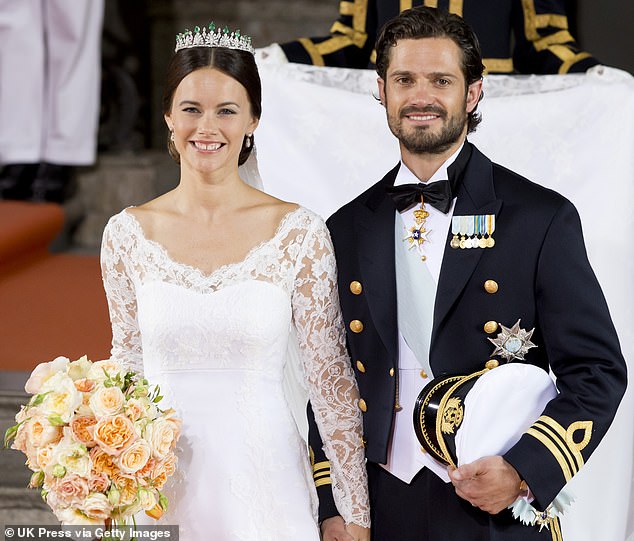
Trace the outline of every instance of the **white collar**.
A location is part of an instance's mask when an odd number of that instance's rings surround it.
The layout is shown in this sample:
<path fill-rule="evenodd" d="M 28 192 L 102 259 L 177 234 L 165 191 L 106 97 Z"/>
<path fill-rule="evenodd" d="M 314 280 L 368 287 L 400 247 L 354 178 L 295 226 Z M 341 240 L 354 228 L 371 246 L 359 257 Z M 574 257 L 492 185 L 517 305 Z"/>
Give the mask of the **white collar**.
<path fill-rule="evenodd" d="M 441 165 L 428 181 L 425 183 L 428 184 L 438 181 L 448 179 L 448 173 L 447 171 L 449 167 L 456 159 L 464 145 L 464 140 L 459 148 L 446 160 Z M 394 184 L 396 186 L 405 184 L 409 184 L 421 182 L 416 176 L 405 164 L 401 159 L 401 164 L 398 171 Z"/>

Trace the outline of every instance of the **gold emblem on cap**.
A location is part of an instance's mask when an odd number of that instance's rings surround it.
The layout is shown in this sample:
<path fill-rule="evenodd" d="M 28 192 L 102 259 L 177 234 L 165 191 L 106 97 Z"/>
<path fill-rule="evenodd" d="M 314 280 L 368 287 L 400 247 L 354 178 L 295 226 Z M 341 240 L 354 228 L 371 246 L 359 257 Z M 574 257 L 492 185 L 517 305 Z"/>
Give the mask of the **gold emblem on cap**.
<path fill-rule="evenodd" d="M 491 334 L 497 331 L 498 329 L 498 323 L 492 320 L 491 321 L 487 321 L 484 326 L 484 330 L 487 334 Z M 351 325 L 352 327 L 352 322 Z"/>
<path fill-rule="evenodd" d="M 360 398 L 358 403 L 359 407 L 359 408 L 362 412 L 366 412 L 367 410 L 367 405 L 364 399 Z"/>
<path fill-rule="evenodd" d="M 359 360 L 356 361 L 356 366 L 360 373 L 365 373 L 366 371 L 364 364 Z"/>
<path fill-rule="evenodd" d="M 498 283 L 495 281 L 490 279 L 485 281 L 484 286 L 485 291 L 490 294 L 493 294 L 497 292 L 499 288 Z"/>
<path fill-rule="evenodd" d="M 457 397 L 450 397 L 446 404 L 446 407 L 442 415 L 441 431 L 445 434 L 453 434 L 456 429 L 461 425 L 464 414 L 463 406 L 461 404 L 461 399 Z"/>
<path fill-rule="evenodd" d="M 351 292 L 355 295 L 359 295 L 361 294 L 363 289 L 362 284 L 358 281 L 355 280 L 350 283 L 349 287 Z"/>
<path fill-rule="evenodd" d="M 358 333 L 362 332 L 363 328 L 363 324 L 360 320 L 356 320 L 356 319 L 351 321 L 349 326 L 352 332 L 357 333 Z M 490 331 L 493 332 L 495 331 Z"/>
<path fill-rule="evenodd" d="M 490 370 L 491 370 L 498 367 L 499 365 L 499 361 L 495 359 L 490 359 L 485 363 L 485 367 Z"/>

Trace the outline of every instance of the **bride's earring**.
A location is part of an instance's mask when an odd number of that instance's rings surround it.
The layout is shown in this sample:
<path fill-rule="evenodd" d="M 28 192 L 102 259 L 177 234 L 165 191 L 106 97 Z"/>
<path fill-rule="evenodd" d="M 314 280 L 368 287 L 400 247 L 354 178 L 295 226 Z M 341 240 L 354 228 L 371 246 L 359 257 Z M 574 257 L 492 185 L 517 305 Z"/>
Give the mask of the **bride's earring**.
<path fill-rule="evenodd" d="M 252 134 L 246 134 L 245 143 L 245 148 L 249 149 L 252 145 Z"/>

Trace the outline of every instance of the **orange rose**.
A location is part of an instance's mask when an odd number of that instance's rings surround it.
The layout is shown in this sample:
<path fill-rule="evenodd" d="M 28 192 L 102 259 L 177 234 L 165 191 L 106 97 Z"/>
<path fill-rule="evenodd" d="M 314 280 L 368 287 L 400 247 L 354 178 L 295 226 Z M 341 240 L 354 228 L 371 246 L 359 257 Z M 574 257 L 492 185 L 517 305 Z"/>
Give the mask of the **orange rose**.
<path fill-rule="evenodd" d="M 118 467 L 114 464 L 113 458 L 98 447 L 95 447 L 91 450 L 90 455 L 93 465 L 94 472 L 98 474 L 103 473 L 109 477 L 111 477 L 118 471 Z"/>
<path fill-rule="evenodd" d="M 94 388 L 96 384 L 94 380 L 92 380 L 85 378 L 83 378 L 78 380 L 74 381 L 75 386 L 78 391 L 85 393 L 91 392 Z"/>
<path fill-rule="evenodd" d="M 128 475 L 114 474 L 112 479 L 112 483 L 120 492 L 119 506 L 123 506 L 133 504 L 137 497 L 138 483 L 136 478 Z"/>
<path fill-rule="evenodd" d="M 104 417 L 97 422 L 94 429 L 94 441 L 107 453 L 114 456 L 118 456 L 126 447 L 132 443 L 136 436 L 135 430 L 131 421 L 123 414 L 112 416 Z"/>
<path fill-rule="evenodd" d="M 96 425 L 97 421 L 96 417 L 84 416 L 75 416 L 71 421 L 70 427 L 74 437 L 81 443 L 89 447 L 95 446 L 94 435 L 94 425 Z"/>

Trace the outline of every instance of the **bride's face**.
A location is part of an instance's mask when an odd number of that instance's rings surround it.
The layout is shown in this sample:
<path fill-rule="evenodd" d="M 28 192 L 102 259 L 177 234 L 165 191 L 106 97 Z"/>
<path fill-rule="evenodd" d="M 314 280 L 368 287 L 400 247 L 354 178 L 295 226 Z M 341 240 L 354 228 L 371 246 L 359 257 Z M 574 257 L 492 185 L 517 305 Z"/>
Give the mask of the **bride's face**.
<path fill-rule="evenodd" d="M 187 75 L 177 87 L 173 97 L 170 112 L 165 115 L 165 120 L 174 137 L 174 144 L 180 155 L 181 167 L 187 168 L 204 173 L 231 173 L 237 166 L 245 135 L 252 134 L 259 121 L 252 115 L 251 108 L 246 89 L 235 79 L 213 68 L 201 68 Z"/>

